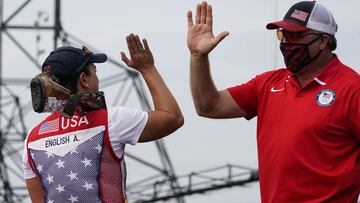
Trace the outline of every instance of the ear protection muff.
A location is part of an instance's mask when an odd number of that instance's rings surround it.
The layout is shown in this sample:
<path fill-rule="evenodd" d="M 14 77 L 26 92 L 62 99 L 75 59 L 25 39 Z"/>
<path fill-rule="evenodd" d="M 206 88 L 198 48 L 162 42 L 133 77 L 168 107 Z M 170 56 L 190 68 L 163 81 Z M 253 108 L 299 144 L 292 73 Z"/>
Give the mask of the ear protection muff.
<path fill-rule="evenodd" d="M 34 111 L 39 113 L 44 112 L 53 112 L 62 110 L 66 102 L 70 97 L 70 90 L 60 85 L 57 78 L 47 73 L 41 73 L 31 80 L 30 84 L 32 101 Z"/>
<path fill-rule="evenodd" d="M 101 109 L 106 109 L 105 97 L 103 92 L 84 93 L 80 93 L 72 94 L 70 90 L 60 85 L 56 77 L 47 73 L 41 73 L 32 79 L 30 83 L 32 103 L 34 111 L 39 113 L 46 112 L 61 112 L 63 116 L 68 118 L 72 118 L 76 109 L 79 107 L 86 111 Z"/>

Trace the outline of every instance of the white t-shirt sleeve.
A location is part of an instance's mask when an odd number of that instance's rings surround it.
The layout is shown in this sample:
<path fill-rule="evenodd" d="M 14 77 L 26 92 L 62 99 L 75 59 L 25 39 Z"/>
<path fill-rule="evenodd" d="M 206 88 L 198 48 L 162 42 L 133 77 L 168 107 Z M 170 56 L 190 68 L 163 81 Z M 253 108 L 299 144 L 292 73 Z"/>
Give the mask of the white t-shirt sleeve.
<path fill-rule="evenodd" d="M 24 176 L 25 179 L 29 179 L 33 178 L 37 176 L 35 172 L 32 169 L 29 164 L 28 159 L 28 152 L 26 147 L 27 139 L 25 141 L 23 154 L 22 161 L 22 165 Z"/>
<path fill-rule="evenodd" d="M 137 144 L 141 134 L 144 129 L 148 119 L 148 113 L 145 111 L 138 110 L 125 107 L 112 107 L 108 109 L 108 130 L 109 134 L 110 142 L 115 152 L 118 156 L 122 153 L 124 144 L 129 144 L 133 145 Z"/>

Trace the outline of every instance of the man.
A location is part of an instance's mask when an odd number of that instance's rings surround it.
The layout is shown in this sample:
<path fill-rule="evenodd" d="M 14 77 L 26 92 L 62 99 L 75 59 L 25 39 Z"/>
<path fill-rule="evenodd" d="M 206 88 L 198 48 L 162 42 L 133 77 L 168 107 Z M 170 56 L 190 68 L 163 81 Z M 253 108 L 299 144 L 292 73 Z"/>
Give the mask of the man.
<path fill-rule="evenodd" d="M 74 116 L 70 119 L 64 117 L 58 112 L 53 113 L 31 131 L 25 143 L 25 153 L 23 163 L 27 186 L 32 202 L 117 202 L 122 203 L 127 202 L 125 193 L 126 183 L 126 171 L 124 159 L 125 144 L 135 144 L 139 142 L 146 142 L 156 140 L 168 135 L 183 125 L 183 116 L 175 99 L 162 79 L 155 66 L 153 57 L 146 40 L 142 43 L 137 35 L 131 34 L 126 38 L 130 56 L 130 60 L 122 51 L 121 56 L 123 61 L 130 67 L 140 72 L 145 80 L 153 99 L 155 110 L 147 112 L 123 107 L 114 107 L 89 110 L 85 112 L 79 110 L 75 111 Z M 107 58 L 105 54 L 96 54 L 73 47 L 62 47 L 55 50 L 48 56 L 43 65 L 43 72 L 50 74 L 58 79 L 60 84 L 70 89 L 72 93 L 98 93 L 99 83 L 94 63 L 104 63 Z"/>
<path fill-rule="evenodd" d="M 195 23 L 192 18 L 192 12 L 188 10 L 188 33 L 187 42 L 190 52 L 190 79 L 192 95 L 197 112 L 200 116 L 212 118 L 227 118 L 244 117 L 249 120 L 257 115 L 257 137 L 261 198 L 263 202 L 357 202 L 360 190 L 360 75 L 353 70 L 340 62 L 339 58 L 333 52 L 336 47 L 335 35 L 337 28 L 334 18 L 329 10 L 315 1 L 303 1 L 293 5 L 286 14 L 283 20 L 267 24 L 267 29 L 277 29 L 280 41 L 280 48 L 284 57 L 286 68 L 267 72 L 257 76 L 247 83 L 220 91 L 217 90 L 211 77 L 209 59 L 208 55 L 229 33 L 224 31 L 215 37 L 212 33 L 212 7 L 205 2 L 197 5 L 196 10 Z"/>

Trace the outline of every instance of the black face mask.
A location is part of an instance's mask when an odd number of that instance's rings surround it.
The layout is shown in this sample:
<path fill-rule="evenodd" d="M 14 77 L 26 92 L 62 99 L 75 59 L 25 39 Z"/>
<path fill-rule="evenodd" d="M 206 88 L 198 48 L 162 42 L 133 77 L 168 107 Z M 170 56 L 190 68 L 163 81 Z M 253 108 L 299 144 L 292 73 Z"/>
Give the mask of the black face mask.
<path fill-rule="evenodd" d="M 311 58 L 308 47 L 322 37 L 321 36 L 320 34 L 318 37 L 306 44 L 298 43 L 289 43 L 281 42 L 280 45 L 280 49 L 283 55 L 286 67 L 290 72 L 295 73 L 297 72 L 309 64 L 314 60 L 321 54 L 322 50 L 319 50 L 318 54 L 312 58 Z"/>

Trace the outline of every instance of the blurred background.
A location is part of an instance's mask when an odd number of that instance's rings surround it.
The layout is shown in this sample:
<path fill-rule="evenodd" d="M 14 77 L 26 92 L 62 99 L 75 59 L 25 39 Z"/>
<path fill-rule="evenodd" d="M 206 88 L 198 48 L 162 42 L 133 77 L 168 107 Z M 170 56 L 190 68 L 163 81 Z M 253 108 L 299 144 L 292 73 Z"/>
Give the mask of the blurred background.
<path fill-rule="evenodd" d="M 106 53 L 110 59 L 107 63 L 98 65 L 98 75 L 100 79 L 100 87 L 105 93 L 108 105 L 123 105 L 134 108 L 151 109 L 152 105 L 149 93 L 141 77 L 135 72 L 129 69 L 120 61 L 120 51 L 127 51 L 125 37 L 131 33 L 136 33 L 142 38 L 146 38 L 154 55 L 156 66 L 176 98 L 185 116 L 185 125 L 173 134 L 155 143 L 139 144 L 127 147 L 127 177 L 129 202 L 219 203 L 260 202 L 260 197 L 257 174 L 256 119 L 249 121 L 242 119 L 214 120 L 197 117 L 192 101 L 189 84 L 189 54 L 186 43 L 187 25 L 186 14 L 188 10 L 194 11 L 198 1 L 135 0 L 129 1 L 117 0 L 97 1 L 75 0 L 0 0 L 1 33 L 0 37 L 1 119 L 0 150 L 0 202 L 30 202 L 25 187 L 20 163 L 23 150 L 23 139 L 32 128 L 48 114 L 35 114 L 32 109 L 29 85 L 30 80 L 39 73 L 42 62 L 55 47 L 66 45 L 80 46 L 85 45 L 94 51 Z M 255 1 L 235 0 L 207 1 L 213 6 L 214 28 L 215 35 L 223 31 L 229 31 L 230 35 L 226 38 L 212 51 L 210 58 L 213 78 L 218 88 L 222 89 L 246 82 L 256 75 L 268 70 L 284 67 L 275 32 L 265 30 L 265 25 L 271 21 L 282 19 L 289 7 L 298 1 L 290 0 L 261 0 Z M 340 1 L 318 0 L 331 10 L 339 26 L 337 35 L 338 47 L 335 51 L 342 62 L 360 72 L 359 62 L 360 48 L 360 18 L 356 14 L 360 6 L 360 2 L 356 0 Z"/>

